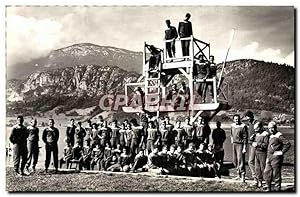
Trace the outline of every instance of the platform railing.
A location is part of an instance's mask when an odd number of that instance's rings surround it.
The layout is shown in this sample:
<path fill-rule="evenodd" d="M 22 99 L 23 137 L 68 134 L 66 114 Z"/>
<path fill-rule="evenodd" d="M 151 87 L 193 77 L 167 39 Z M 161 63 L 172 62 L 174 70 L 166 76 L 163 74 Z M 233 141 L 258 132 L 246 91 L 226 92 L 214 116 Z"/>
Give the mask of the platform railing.
<path fill-rule="evenodd" d="M 200 83 L 205 83 L 212 82 L 213 92 L 213 103 L 217 103 L 218 102 L 217 99 L 217 88 L 216 81 L 216 77 L 212 77 L 214 78 L 209 78 L 205 80 L 203 79 L 195 79 L 195 83 L 193 84 Z M 209 90 L 207 89 L 205 93 L 206 93 L 207 96 Z"/>
<path fill-rule="evenodd" d="M 185 38 L 172 39 L 168 40 L 164 40 L 164 52 L 163 50 L 164 55 L 163 56 L 165 61 L 163 61 L 164 63 L 174 61 L 181 61 L 185 59 L 187 61 L 193 61 L 194 57 L 196 59 L 198 59 L 199 55 L 203 55 L 205 60 L 209 60 L 210 52 L 210 44 L 195 38 L 192 36 Z M 189 56 L 183 56 L 181 52 L 181 55 L 178 55 L 178 51 L 181 51 L 182 51 L 181 42 L 181 41 L 185 41 L 183 40 L 189 40 L 192 44 L 189 45 Z M 177 46 L 176 51 L 176 57 L 169 57 L 168 54 L 167 50 L 166 43 L 169 43 L 174 42 L 175 40 L 175 48 L 177 44 Z M 177 43 L 179 43 L 181 44 L 178 44 Z"/>
<path fill-rule="evenodd" d="M 224 103 L 228 103 L 229 95 L 229 84 L 225 82 L 223 82 L 221 87 L 218 90 L 217 87 L 217 78 L 215 77 L 211 78 L 209 78 L 205 80 L 201 79 L 195 79 L 195 84 L 198 83 L 203 83 L 212 82 L 213 88 L 213 103 L 224 102 Z M 208 93 L 209 89 L 206 90 L 206 95 L 210 94 Z"/>
<path fill-rule="evenodd" d="M 230 87 L 228 83 L 224 82 L 223 82 L 221 87 L 217 90 L 217 97 L 218 101 L 225 102 L 227 102 L 228 104 L 229 100 L 229 91 Z"/>

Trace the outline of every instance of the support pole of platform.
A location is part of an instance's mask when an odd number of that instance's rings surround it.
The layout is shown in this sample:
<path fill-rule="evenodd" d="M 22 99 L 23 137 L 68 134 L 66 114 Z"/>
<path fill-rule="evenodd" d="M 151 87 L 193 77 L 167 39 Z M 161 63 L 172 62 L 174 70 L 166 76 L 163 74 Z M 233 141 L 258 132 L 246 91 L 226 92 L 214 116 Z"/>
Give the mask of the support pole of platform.
<path fill-rule="evenodd" d="M 199 116 L 199 114 L 200 116 L 203 111 L 198 111 L 196 115 L 191 119 L 191 124 L 195 122 L 195 121 Z"/>
<path fill-rule="evenodd" d="M 208 43 L 208 49 L 209 57 L 208 57 L 210 60 L 210 43 Z"/>
<path fill-rule="evenodd" d="M 216 77 L 213 77 L 213 95 L 214 103 L 217 103 L 217 90 Z"/>
<path fill-rule="evenodd" d="M 190 109 L 192 109 L 190 117 L 191 116 L 195 115 L 194 114 L 194 87 L 193 74 L 194 58 L 194 40 L 192 35 L 191 38 L 191 59 L 192 63 L 189 69 L 189 85 L 190 95 L 190 99 L 189 103 Z"/>
<path fill-rule="evenodd" d="M 127 88 L 127 84 L 125 84 L 125 100 L 126 104 L 125 104 L 127 107 L 128 103 L 128 95 Z"/>
<path fill-rule="evenodd" d="M 179 71 L 188 79 L 189 79 L 189 75 L 181 68 L 179 68 Z"/>
<path fill-rule="evenodd" d="M 143 66 L 142 73 L 143 71 L 142 75 L 145 76 L 145 72 L 146 58 L 146 49 L 145 45 L 146 47 L 146 42 L 144 42 L 143 53 Z"/>
<path fill-rule="evenodd" d="M 163 58 L 164 56 L 163 62 L 165 63 L 166 62 L 168 57 L 167 56 L 167 52 L 166 45 L 167 43 L 165 39 L 163 43 L 164 43 L 164 45 L 163 50 L 164 48 L 163 53 Z"/>

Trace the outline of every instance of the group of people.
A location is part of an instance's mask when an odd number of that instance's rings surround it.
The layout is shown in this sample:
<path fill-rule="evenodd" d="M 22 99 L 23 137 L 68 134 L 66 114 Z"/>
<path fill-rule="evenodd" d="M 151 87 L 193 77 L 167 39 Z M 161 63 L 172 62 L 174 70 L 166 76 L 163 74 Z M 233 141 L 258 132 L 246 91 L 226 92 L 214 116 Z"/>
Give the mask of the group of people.
<path fill-rule="evenodd" d="M 209 136 L 211 132 L 208 122 L 201 118 L 194 124 L 190 124 L 190 120 L 187 116 L 183 125 L 179 120 L 175 125 L 171 124 L 168 116 L 160 120 L 160 125 L 158 128 L 158 121 L 152 119 L 148 114 L 141 116 L 140 126 L 135 118 L 130 121 L 124 120 L 120 125 L 116 120 L 109 123 L 100 116 L 97 123 L 92 123 L 89 119 L 87 127 L 83 128 L 81 121 L 76 124 L 73 118 L 66 129 L 66 136 L 64 140 L 66 144 L 63 151 L 63 157 L 58 160 L 58 149 L 59 131 L 54 125 L 54 119 L 49 119 L 49 126 L 45 128 L 42 135 L 42 139 L 45 144 L 46 159 L 45 160 L 45 171 L 48 172 L 51 156 L 53 153 L 53 162 L 55 170 L 58 170 L 58 166 L 63 167 L 64 163 L 68 169 L 71 163 L 76 161 L 79 165 L 79 169 L 90 169 L 133 172 L 141 170 L 157 169 L 157 173 L 176 174 L 182 174 L 198 176 L 208 176 L 205 170 L 196 170 L 199 168 L 203 169 L 207 167 L 211 173 L 209 176 L 215 176 L 220 168 L 224 154 L 214 154 L 216 149 L 213 147 L 221 147 L 221 144 L 209 145 Z M 13 128 L 10 137 L 10 142 L 14 144 L 14 167 L 16 175 L 25 175 L 31 172 L 35 172 L 35 167 L 38 161 L 39 149 L 39 132 L 36 119 L 32 119 L 30 126 L 26 127 L 23 124 L 24 120 L 22 116 L 17 117 L 18 123 Z M 225 131 L 220 134 L 216 131 L 214 142 L 221 138 L 223 143 L 225 139 Z"/>
<path fill-rule="evenodd" d="M 92 123 L 89 119 L 87 128 L 83 129 L 79 121 L 76 127 L 73 118 L 68 126 L 65 141 L 67 144 L 64 150 L 64 154 L 60 161 L 60 168 L 65 162 L 68 169 L 70 163 L 75 161 L 79 163 L 79 169 L 94 170 L 134 172 L 151 170 L 159 174 L 173 174 L 197 176 L 210 176 L 208 177 L 220 176 L 220 168 L 223 161 L 224 154 L 220 148 L 214 149 L 213 145 L 209 145 L 209 136 L 211 131 L 205 119 L 200 118 L 193 126 L 187 116 L 183 125 L 178 120 L 175 125 L 171 124 L 168 116 L 161 120 L 159 129 L 157 121 L 153 121 L 149 115 L 144 116 L 140 126 L 135 118 L 130 121 L 125 120 L 120 124 L 115 120 L 109 124 L 100 115 L 97 123 Z M 221 148 L 226 136 L 224 130 L 220 135 L 217 129 L 214 134 L 214 139 L 219 140 L 216 146 Z M 215 157 L 215 150 L 217 152 Z"/>
<path fill-rule="evenodd" d="M 265 130 L 262 122 L 255 120 L 253 112 L 249 111 L 245 115 L 247 120 L 247 124 L 242 123 L 239 115 L 234 115 L 233 120 L 234 122 L 231 126 L 231 142 L 233 145 L 233 163 L 237 170 L 238 176 L 235 178 L 245 182 L 246 168 L 245 154 L 249 149 L 249 158 L 248 163 L 252 176 L 255 181 L 255 186 L 259 187 L 263 187 L 263 181 L 265 181 L 265 191 L 271 191 L 271 184 L 273 179 L 275 183 L 275 191 L 280 191 L 281 187 L 281 170 L 283 162 L 283 156 L 289 149 L 291 145 L 289 141 L 284 137 L 282 133 L 278 131 L 276 123 L 272 121 L 268 123 L 268 130 Z M 247 147 L 249 143 L 249 147 Z"/>
<path fill-rule="evenodd" d="M 152 171 L 159 174 L 183 175 L 203 177 L 220 177 L 224 159 L 224 153 L 223 144 L 226 138 L 225 131 L 221 128 L 221 124 L 218 120 L 212 133 L 207 119 L 199 116 L 193 124 L 187 116 L 183 124 L 179 119 L 174 125 L 170 122 L 170 118 L 167 116 L 159 120 L 152 118 L 149 114 L 140 115 L 140 123 L 135 119 L 125 120 L 121 123 L 115 120 L 109 124 L 102 116 L 98 116 L 98 123 L 93 123 L 88 119 L 85 129 L 79 121 L 76 126 L 73 118 L 67 127 L 64 141 L 66 145 L 63 150 L 63 158 L 58 159 L 58 150 L 59 131 L 54 125 L 54 119 L 49 119 L 49 126 L 44 129 L 42 139 L 45 144 L 46 157 L 45 162 L 45 169 L 47 173 L 52 153 L 54 166 L 57 172 L 60 160 L 60 169 L 65 164 L 68 169 L 72 162 L 77 162 L 79 169 L 111 171 L 135 172 L 142 171 Z M 284 153 L 289 150 L 290 144 L 277 129 L 275 122 L 269 122 L 268 131 L 264 130 L 263 123 L 255 120 L 252 112 L 247 112 L 245 116 L 248 120 L 246 124 L 242 123 L 239 115 L 234 115 L 230 135 L 233 151 L 233 163 L 238 173 L 237 179 L 245 182 L 245 154 L 250 142 L 249 155 L 249 166 L 257 186 L 261 188 L 263 179 L 266 183 L 266 190 L 270 190 L 272 178 L 274 179 L 276 191 L 281 189 L 281 170 Z M 32 119 L 29 127 L 23 125 L 24 120 L 22 116 L 17 116 L 18 123 L 13 128 L 9 139 L 14 145 L 14 172 L 19 176 L 34 172 L 38 160 L 39 150 L 39 132 L 36 119 Z M 210 143 L 210 136 L 213 141 Z"/>
<path fill-rule="evenodd" d="M 175 57 L 176 50 L 175 47 L 175 39 L 179 36 L 181 40 L 182 52 L 182 57 L 189 56 L 190 44 L 191 40 L 187 39 L 188 38 L 193 35 L 192 24 L 189 20 L 191 18 L 191 14 L 189 13 L 188 12 L 185 16 L 185 18 L 183 21 L 179 22 L 178 29 L 178 34 L 176 28 L 173 26 L 171 26 L 171 22 L 168 18 L 168 20 L 166 20 L 167 29 L 165 31 L 165 37 L 164 37 L 166 44 L 166 48 L 169 58 Z"/>
<path fill-rule="evenodd" d="M 175 41 L 178 37 L 179 34 L 179 36 L 181 41 L 182 51 L 182 56 L 185 57 L 189 56 L 190 52 L 190 44 L 191 40 L 188 38 L 193 35 L 192 27 L 192 23 L 188 20 L 191 18 L 191 14 L 187 13 L 184 20 L 180 22 L 179 21 L 178 32 L 174 26 L 171 26 L 171 22 L 170 19 L 166 20 L 167 29 L 165 31 L 165 35 L 164 39 L 166 43 L 166 51 L 168 55 L 169 58 L 173 58 L 175 57 L 176 50 L 175 45 Z M 151 54 L 149 65 L 151 65 L 149 67 L 153 69 L 158 66 L 158 65 L 161 60 L 161 50 L 157 48 L 152 45 L 147 45 L 146 43 L 146 47 L 147 47 Z M 170 59 L 171 63 L 174 60 Z"/>
<path fill-rule="evenodd" d="M 201 98 L 202 104 L 207 102 L 207 97 L 206 93 L 207 89 L 211 98 L 212 102 L 214 102 L 213 97 L 214 92 L 213 89 L 213 81 L 207 81 L 207 79 L 211 79 L 216 76 L 217 67 L 214 61 L 214 56 L 207 57 L 201 53 L 194 60 L 193 73 L 193 77 L 197 80 L 201 80 L 196 83 L 197 86 L 196 89 Z M 192 24 L 189 20 L 191 18 L 191 14 L 187 13 L 184 20 L 179 23 L 178 30 L 173 26 L 171 26 L 170 19 L 166 20 L 167 28 L 165 31 L 165 35 L 166 51 L 168 55 L 171 60 L 166 59 L 166 62 L 173 62 L 173 58 L 175 58 L 176 49 L 175 48 L 175 41 L 179 35 L 181 43 L 182 49 L 182 53 L 183 57 L 189 56 L 190 46 L 190 42 L 193 42 L 188 38 L 193 35 Z M 152 45 L 145 44 L 145 47 L 150 51 L 151 55 L 149 59 L 149 66 L 148 70 L 150 78 L 158 78 L 158 67 L 162 60 L 161 55 L 161 50 Z M 190 95 L 189 89 L 187 86 L 187 90 L 177 90 L 172 86 L 172 96 L 177 95 L 174 97 L 170 97 L 170 95 L 167 96 L 167 100 L 172 100 L 174 104 L 174 107 L 178 107 L 180 104 L 180 100 L 184 100 L 185 106 L 188 106 Z M 164 70 L 160 74 L 165 75 Z M 162 83 L 164 83 L 164 77 L 162 77 Z M 142 95 L 138 91 L 136 95 Z M 189 58 L 184 58 L 185 60 Z M 143 97 L 141 100 L 143 101 Z"/>

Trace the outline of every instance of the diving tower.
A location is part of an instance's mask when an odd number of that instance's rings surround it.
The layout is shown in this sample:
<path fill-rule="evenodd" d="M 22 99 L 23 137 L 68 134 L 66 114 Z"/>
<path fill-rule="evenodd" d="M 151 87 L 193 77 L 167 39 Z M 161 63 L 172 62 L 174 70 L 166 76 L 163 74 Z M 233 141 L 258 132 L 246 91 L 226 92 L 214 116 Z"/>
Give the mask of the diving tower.
<path fill-rule="evenodd" d="M 198 116 L 203 116 L 210 120 L 221 110 L 227 110 L 231 108 L 228 95 L 229 86 L 224 81 L 223 74 L 227 57 L 234 34 L 234 30 L 233 29 L 226 54 L 221 71 L 219 76 L 216 74 L 205 80 L 196 78 L 194 74 L 195 66 L 200 63 L 208 64 L 216 70 L 217 65 L 210 61 L 211 51 L 211 45 L 192 36 L 187 38 L 176 39 L 175 42 L 179 47 L 177 47 L 177 51 L 181 50 L 180 43 L 183 40 L 189 40 L 190 42 L 188 56 L 176 55 L 176 57 L 168 57 L 166 46 L 166 43 L 174 41 L 172 40 L 164 40 L 164 48 L 162 49 L 157 48 L 153 49 L 153 45 L 149 45 L 144 41 L 143 60 L 143 68 L 142 75 L 137 83 L 127 83 L 125 86 L 126 106 L 121 107 L 125 113 L 148 113 L 155 114 L 158 118 L 161 113 L 172 112 L 186 112 L 190 117 L 192 123 L 196 120 Z M 188 100 L 176 105 L 173 100 L 167 100 L 167 89 L 174 84 L 174 79 L 176 75 L 181 75 L 185 81 L 189 91 L 184 93 L 188 95 Z M 199 85 L 204 83 L 210 83 L 212 90 L 212 97 L 204 103 L 199 101 L 200 96 L 199 96 L 195 88 Z M 132 103 L 132 93 L 138 86 L 142 91 L 141 100 L 143 104 L 136 105 Z M 158 63 L 155 68 L 151 67 L 151 51 L 153 54 L 153 50 L 157 52 L 156 57 L 160 58 Z M 208 95 L 209 90 L 205 93 Z M 152 46 L 152 51 L 149 47 Z"/>

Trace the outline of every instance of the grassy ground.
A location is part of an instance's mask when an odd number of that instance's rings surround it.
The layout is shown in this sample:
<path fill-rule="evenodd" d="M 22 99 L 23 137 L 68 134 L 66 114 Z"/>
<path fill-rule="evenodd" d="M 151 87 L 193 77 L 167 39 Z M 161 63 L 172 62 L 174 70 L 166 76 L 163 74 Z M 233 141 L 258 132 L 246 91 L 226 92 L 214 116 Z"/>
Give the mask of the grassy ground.
<path fill-rule="evenodd" d="M 7 168 L 6 175 L 7 176 L 6 183 L 6 190 L 10 192 L 79 192 L 153 192 L 261 192 L 262 190 L 250 185 L 249 183 L 235 183 L 216 181 L 193 180 L 181 178 L 163 177 L 139 175 L 139 174 L 134 176 L 129 174 L 105 174 L 101 173 L 97 174 L 92 174 L 69 172 L 60 172 L 57 174 L 50 173 L 46 174 L 39 170 L 33 176 L 15 177 L 13 174 L 12 168 Z M 293 191 L 293 188 L 289 188 L 285 191 Z"/>

